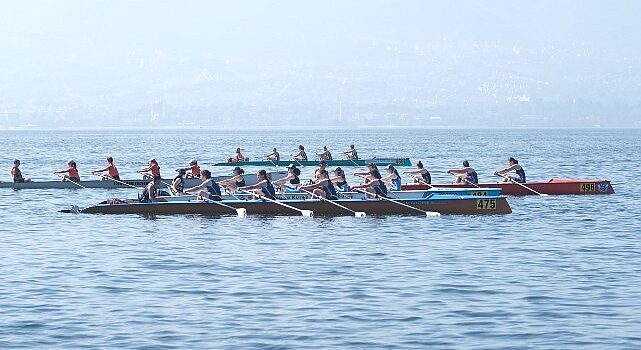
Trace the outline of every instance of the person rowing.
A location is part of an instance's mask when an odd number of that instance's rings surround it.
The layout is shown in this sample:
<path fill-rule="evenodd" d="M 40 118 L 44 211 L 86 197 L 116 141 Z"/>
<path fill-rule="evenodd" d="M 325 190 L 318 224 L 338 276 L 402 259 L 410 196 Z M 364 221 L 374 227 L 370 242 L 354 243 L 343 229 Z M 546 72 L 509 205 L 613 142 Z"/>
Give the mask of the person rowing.
<path fill-rule="evenodd" d="M 139 202 L 142 203 L 148 203 L 156 201 L 156 199 L 158 195 L 158 189 L 160 185 L 161 181 L 160 179 L 152 179 L 143 190 L 142 193 L 139 198 Z"/>
<path fill-rule="evenodd" d="M 513 181 L 520 183 L 526 183 L 526 177 L 524 169 L 519 165 L 518 160 L 512 157 L 508 158 L 508 166 L 500 170 L 494 172 L 495 175 L 504 175 L 510 172 L 514 171 L 517 176 L 505 176 L 504 182 Z"/>
<path fill-rule="evenodd" d="M 326 160 L 322 160 L 318 163 L 318 167 L 315 169 L 314 174 L 315 178 L 316 176 L 316 175 L 319 171 L 323 170 L 327 171 L 327 162 Z"/>
<path fill-rule="evenodd" d="M 401 189 L 402 182 L 401 181 L 401 177 L 398 172 L 396 168 L 391 164 L 389 164 L 386 168 L 388 175 L 382 178 L 381 180 L 386 183 L 390 184 L 390 190 L 396 191 L 400 191 Z"/>
<path fill-rule="evenodd" d="M 273 148 L 272 152 L 269 154 L 265 156 L 266 160 L 274 162 L 276 162 L 280 161 L 280 157 L 279 153 L 276 148 Z"/>
<path fill-rule="evenodd" d="M 185 174 L 186 178 L 200 178 L 201 170 L 200 166 L 198 164 L 196 159 L 191 159 L 188 164 L 189 166 L 185 168 L 180 168 L 175 171 L 179 172 L 181 170 L 185 170 Z"/>
<path fill-rule="evenodd" d="M 334 185 L 339 192 L 348 192 L 349 190 L 349 186 L 346 179 L 345 173 L 342 168 L 338 167 L 337 167 L 333 169 L 334 176 L 335 177 L 330 180 L 334 183 Z"/>
<path fill-rule="evenodd" d="M 228 158 L 228 162 L 242 162 L 250 160 L 241 153 L 241 148 L 237 148 L 235 153 L 234 157 L 232 157 Z"/>
<path fill-rule="evenodd" d="M 76 162 L 73 160 L 69 160 L 67 163 L 68 168 L 66 170 L 58 171 L 54 172 L 54 174 L 59 174 L 68 173 L 62 177 L 63 181 L 68 180 L 78 182 L 80 181 L 80 178 Z"/>
<path fill-rule="evenodd" d="M 324 146 L 322 152 L 317 154 L 320 160 L 332 160 L 332 156 L 330 151 L 329 151 L 327 146 Z"/>
<path fill-rule="evenodd" d="M 417 164 L 417 169 L 408 171 L 404 171 L 403 173 L 413 176 L 414 178 L 414 182 L 420 182 L 428 184 L 431 184 L 431 176 L 428 170 L 424 168 L 423 164 L 420 160 Z M 415 176 L 413 175 L 418 175 L 418 177 L 414 177 Z"/>
<path fill-rule="evenodd" d="M 357 160 L 359 159 L 358 154 L 356 150 L 354 145 L 352 144 L 348 150 L 342 153 L 346 156 L 346 158 L 349 160 Z"/>
<path fill-rule="evenodd" d="M 457 176 L 455 183 L 463 183 L 478 184 L 478 176 L 474 168 L 470 167 L 469 161 L 463 161 L 463 167 L 461 168 L 448 169 L 448 173 Z"/>
<path fill-rule="evenodd" d="M 298 151 L 299 150 L 297 154 L 293 156 L 293 159 L 299 161 L 307 161 L 308 159 L 306 154 L 305 149 L 303 145 L 299 145 L 298 147 Z"/>
<path fill-rule="evenodd" d="M 300 169 L 293 164 L 290 164 L 287 166 L 288 172 L 287 176 L 277 180 L 273 181 L 273 185 L 281 186 L 281 191 L 286 192 L 294 192 L 298 186 L 300 186 L 301 182 L 299 177 L 301 173 Z"/>
<path fill-rule="evenodd" d="M 185 178 L 188 171 L 183 168 L 182 169 L 178 169 L 178 173 L 177 175 L 173 180 L 171 186 L 171 190 L 178 195 L 183 195 L 184 191 L 185 182 Z"/>
<path fill-rule="evenodd" d="M 19 168 L 21 163 L 19 159 L 15 159 L 13 163 L 14 165 L 11 170 L 11 175 L 14 183 L 30 182 L 32 181 L 28 178 L 23 177 L 23 176 L 20 169 Z"/>
<path fill-rule="evenodd" d="M 162 177 L 161 179 L 160 169 L 159 165 L 155 158 L 151 158 L 148 162 L 147 166 L 137 171 L 137 172 L 142 174 L 143 175 L 143 179 L 147 179 L 152 178 L 150 179 L 161 181 Z"/>
<path fill-rule="evenodd" d="M 378 168 L 376 164 L 374 163 L 368 163 L 367 166 L 367 172 L 355 172 L 353 175 L 355 176 L 362 177 L 366 178 L 371 175 L 372 170 L 374 170 L 378 171 Z"/>
<path fill-rule="evenodd" d="M 351 186 L 351 190 L 361 189 L 365 189 L 366 191 L 379 196 L 387 197 L 387 188 L 382 180 L 381 181 L 382 177 L 378 169 L 372 169 L 364 180 L 367 181 L 363 184 L 354 186 Z"/>
<path fill-rule="evenodd" d="M 338 199 L 336 190 L 332 182 L 329 177 L 328 172 L 324 169 L 319 169 L 316 174 L 316 182 L 309 185 L 301 186 L 300 189 L 306 191 L 312 191 L 313 194 L 329 200 L 334 200 Z"/>
<path fill-rule="evenodd" d="M 189 194 L 195 192 L 199 199 L 206 199 L 216 201 L 221 201 L 221 189 L 219 185 L 211 178 L 211 172 L 208 170 L 203 170 L 201 173 L 201 183 L 198 185 L 184 190 L 184 192 Z"/>
<path fill-rule="evenodd" d="M 266 197 L 273 200 L 276 199 L 276 192 L 274 188 L 267 175 L 267 172 L 262 168 L 257 174 L 258 181 L 255 185 L 240 187 L 239 190 L 244 191 L 250 191 L 257 195 L 257 196 L 261 196 Z"/>
<path fill-rule="evenodd" d="M 119 173 L 115 165 L 112 157 L 108 156 L 106 160 L 107 160 L 107 164 L 105 168 L 92 171 L 91 173 L 93 174 L 102 173 L 101 175 L 103 179 L 109 179 L 120 180 Z"/>
<path fill-rule="evenodd" d="M 231 192 L 235 191 L 238 188 L 246 186 L 246 182 L 244 178 L 244 170 L 239 167 L 235 167 L 232 172 L 233 176 L 227 179 L 223 180 L 219 182 L 220 185 L 226 187 Z"/>

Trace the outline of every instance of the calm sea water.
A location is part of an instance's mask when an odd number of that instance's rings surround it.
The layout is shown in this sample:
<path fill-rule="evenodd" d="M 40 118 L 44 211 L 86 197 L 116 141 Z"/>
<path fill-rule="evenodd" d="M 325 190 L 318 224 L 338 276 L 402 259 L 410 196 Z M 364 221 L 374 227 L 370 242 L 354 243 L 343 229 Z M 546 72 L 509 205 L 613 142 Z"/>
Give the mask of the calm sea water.
<path fill-rule="evenodd" d="M 75 158 L 84 177 L 89 179 L 88 170 L 103 166 L 105 155 L 113 154 L 124 178 L 131 178 L 150 156 L 157 157 L 165 174 L 195 157 L 204 165 L 227 158 L 239 146 L 252 158 L 266 153 L 275 145 L 285 156 L 302 142 L 310 153 L 327 144 L 335 155 L 353 142 L 362 156 L 407 156 L 426 163 L 436 180 L 450 181 L 444 170 L 468 158 L 484 180 L 510 156 L 518 157 L 532 180 L 554 177 L 605 178 L 613 181 L 615 196 L 582 196 L 509 198 L 514 214 L 494 217 L 445 216 L 435 219 L 412 217 L 329 218 L 164 216 L 159 217 L 79 215 L 57 213 L 71 204 L 86 206 L 110 197 L 136 197 L 136 190 L 0 190 L 0 347 L 5 348 L 126 348 L 149 349 L 178 348 L 335 348 L 641 349 L 641 200 L 636 164 L 641 143 L 641 130 L 426 130 L 344 131 L 320 130 L 312 132 L 200 131 L 110 131 L 0 132 L 0 161 L 7 170 L 0 177 L 7 182 L 13 157 L 23 159 L 23 173 L 33 178 L 52 179 L 51 171 L 64 169 L 66 159 Z M 213 169 L 215 174 L 227 173 L 228 169 Z"/>

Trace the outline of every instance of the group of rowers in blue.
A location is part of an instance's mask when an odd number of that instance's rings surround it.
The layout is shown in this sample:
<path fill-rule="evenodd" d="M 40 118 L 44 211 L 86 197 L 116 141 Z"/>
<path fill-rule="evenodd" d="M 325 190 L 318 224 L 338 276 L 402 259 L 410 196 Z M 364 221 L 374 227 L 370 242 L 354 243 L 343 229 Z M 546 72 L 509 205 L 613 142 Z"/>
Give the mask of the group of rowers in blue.
<path fill-rule="evenodd" d="M 372 196 L 387 196 L 388 187 L 394 191 L 400 191 L 402 186 L 401 177 L 397 169 L 391 164 L 386 166 L 386 176 L 382 176 L 376 164 L 368 163 L 366 172 L 356 172 L 352 175 L 365 179 L 361 185 L 348 186 L 345 171 L 340 167 L 334 168 L 332 172 L 334 176 L 330 177 L 326 160 L 321 160 L 314 172 L 314 179 L 308 184 L 302 184 L 300 177 L 301 171 L 293 164 L 288 165 L 288 175 L 273 182 L 264 168 L 257 173 L 257 184 L 247 186 L 244 177 L 244 170 L 236 166 L 230 178 L 217 182 L 213 180 L 210 170 L 202 170 L 194 158 L 186 168 L 177 169 L 177 175 L 170 184 L 165 184 L 177 195 L 196 194 L 200 199 L 221 200 L 221 185 L 230 193 L 237 191 L 253 194 L 257 197 L 276 198 L 276 186 L 284 193 L 293 192 L 305 192 L 331 200 L 338 199 L 338 192 L 356 191 L 360 190 Z M 162 181 L 159 163 L 153 157 L 144 168 L 136 171 L 152 181 L 143 190 L 141 201 L 154 201 Z M 526 183 L 525 171 L 514 157 L 509 157 L 508 166 L 493 173 L 502 176 L 507 181 Z M 466 159 L 461 168 L 448 169 L 448 173 L 457 177 L 455 183 L 478 184 L 478 175 Z M 91 174 L 100 174 L 103 179 L 119 181 L 120 177 L 112 157 L 107 157 L 107 164 L 105 168 L 94 170 Z M 411 176 L 418 183 L 431 184 L 431 175 L 420 160 L 416 169 L 402 172 Z M 68 160 L 68 169 L 54 172 L 69 181 L 81 181 L 75 160 Z M 23 177 L 19 168 L 20 160 L 15 159 L 11 173 L 14 182 L 27 182 L 32 180 Z M 201 184 L 190 188 L 185 188 L 185 178 L 200 178 Z M 514 171 L 515 176 L 506 176 L 506 174 Z"/>

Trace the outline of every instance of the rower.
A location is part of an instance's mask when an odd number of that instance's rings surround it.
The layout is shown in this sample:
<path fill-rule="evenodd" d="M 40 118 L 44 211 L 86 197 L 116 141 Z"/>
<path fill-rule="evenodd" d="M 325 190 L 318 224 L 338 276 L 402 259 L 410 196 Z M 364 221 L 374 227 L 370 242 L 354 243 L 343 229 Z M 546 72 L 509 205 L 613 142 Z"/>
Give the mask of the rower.
<path fill-rule="evenodd" d="M 244 170 L 239 167 L 235 167 L 232 172 L 233 176 L 227 179 L 220 181 L 219 184 L 226 187 L 231 192 L 235 191 L 238 188 L 247 186 L 244 177 Z"/>
<path fill-rule="evenodd" d="M 237 148 L 235 154 L 234 158 L 233 159 L 234 162 L 241 162 L 249 160 L 241 153 L 241 148 Z"/>
<path fill-rule="evenodd" d="M 199 199 L 207 199 L 217 201 L 221 201 L 221 191 L 220 187 L 211 177 L 211 172 L 208 170 L 203 170 L 201 173 L 201 184 L 198 185 L 185 190 L 184 192 L 187 193 L 198 191 L 197 195 Z"/>
<path fill-rule="evenodd" d="M 373 194 L 380 196 L 387 197 L 387 188 L 382 180 L 381 181 L 382 177 L 378 169 L 372 169 L 369 173 L 364 184 L 360 185 L 352 186 L 351 189 L 353 190 L 362 188 Z"/>
<path fill-rule="evenodd" d="M 455 182 L 456 184 L 461 183 L 467 183 L 478 184 L 478 177 L 476 171 L 470 166 L 469 161 L 465 160 L 462 168 L 449 169 L 448 172 L 449 173 L 456 176 L 457 178 Z"/>
<path fill-rule="evenodd" d="M 15 159 L 13 163 L 14 165 L 11 170 L 11 172 L 12 178 L 14 183 L 30 182 L 32 181 L 28 178 L 24 178 L 19 168 L 20 164 L 21 164 L 20 160 L 16 159 Z"/>
<path fill-rule="evenodd" d="M 297 154 L 293 156 L 294 160 L 303 161 L 307 161 L 308 159 L 306 154 L 305 149 L 303 145 L 299 145 L 298 147 L 298 151 L 299 150 Z"/>
<path fill-rule="evenodd" d="M 63 181 L 65 180 L 69 180 L 79 182 L 80 180 L 79 172 L 78 171 L 76 162 L 73 160 L 69 160 L 67 163 L 68 168 L 66 170 L 58 171 L 54 172 L 54 174 L 61 174 L 66 173 L 68 174 L 63 176 Z"/>
<path fill-rule="evenodd" d="M 162 177 L 161 179 L 160 169 L 159 165 L 155 158 L 151 158 L 148 163 L 148 166 L 141 169 L 136 172 L 143 174 L 143 179 L 147 179 L 151 178 L 155 180 L 161 181 Z"/>
<path fill-rule="evenodd" d="M 115 165 L 112 157 L 108 156 L 106 160 L 107 160 L 107 165 L 104 169 L 100 169 L 92 171 L 91 173 L 93 174 L 102 173 L 106 172 L 106 174 L 101 174 L 101 175 L 104 181 L 104 179 L 109 179 L 120 180 L 119 173 Z"/>
<path fill-rule="evenodd" d="M 349 190 L 349 186 L 346 180 L 345 172 L 344 172 L 342 168 L 338 167 L 337 167 L 333 170 L 335 177 L 330 180 L 334 183 L 334 184 L 337 190 L 341 192 L 348 192 Z"/>
<path fill-rule="evenodd" d="M 262 168 L 257 174 L 258 182 L 254 185 L 241 187 L 239 190 L 247 191 L 251 191 L 257 195 L 266 197 L 270 199 L 274 200 L 276 195 L 275 190 L 267 175 L 267 172 Z"/>
<path fill-rule="evenodd" d="M 327 162 L 325 160 L 321 160 L 318 164 L 318 166 L 315 170 L 314 173 L 315 177 L 317 173 L 322 170 L 327 170 Z"/>
<path fill-rule="evenodd" d="M 394 191 L 400 191 L 402 183 L 401 182 L 401 178 L 397 170 L 392 164 L 389 164 L 386 168 L 388 175 L 381 179 L 381 180 L 390 184 L 390 189 Z"/>
<path fill-rule="evenodd" d="M 281 185 L 281 191 L 286 192 L 296 192 L 298 187 L 301 183 L 299 176 L 300 176 L 301 172 L 294 164 L 289 164 L 287 167 L 288 171 L 288 175 L 280 179 L 273 181 L 273 185 Z"/>
<path fill-rule="evenodd" d="M 408 171 L 404 171 L 403 173 L 413 175 L 415 174 L 420 176 L 420 179 L 415 177 L 414 182 L 422 182 L 427 184 L 431 184 L 431 176 L 428 170 L 424 168 L 423 164 L 420 160 L 417 164 L 417 169 Z"/>
<path fill-rule="evenodd" d="M 277 162 L 281 160 L 280 159 L 279 153 L 276 148 L 273 148 L 272 153 L 269 154 L 265 156 L 268 161 L 273 161 Z"/>
<path fill-rule="evenodd" d="M 526 183 L 526 177 L 524 169 L 519 165 L 518 160 L 512 157 L 508 158 L 508 165 L 507 167 L 497 171 L 493 174 L 498 175 L 503 175 L 512 171 L 516 172 L 516 176 L 506 176 L 504 182 L 510 181 L 510 179 L 516 182 L 521 183 Z"/>
<path fill-rule="evenodd" d="M 324 146 L 322 152 L 317 154 L 320 160 L 332 160 L 332 156 L 330 151 L 328 150 L 327 146 Z"/>
<path fill-rule="evenodd" d="M 161 182 L 160 179 L 152 179 L 143 190 L 141 195 L 139 197 L 139 202 L 142 203 L 148 203 L 156 201 L 157 196 L 158 188 Z"/>
<path fill-rule="evenodd" d="M 356 172 L 352 175 L 362 177 L 366 177 L 370 176 L 372 170 L 374 170 L 378 171 L 378 169 L 375 163 L 368 163 L 367 166 L 368 171 L 366 172 Z"/>
<path fill-rule="evenodd" d="M 323 198 L 330 200 L 334 200 L 338 199 L 336 190 L 332 182 L 329 177 L 328 172 L 324 169 L 319 169 L 316 174 L 316 182 L 312 184 L 299 187 L 302 190 L 309 191 L 313 191 L 312 193 Z"/>
<path fill-rule="evenodd" d="M 349 161 L 350 160 L 357 160 L 359 159 L 358 154 L 356 150 L 354 145 L 352 144 L 350 147 L 348 151 L 343 152 L 343 153 Z"/>
<path fill-rule="evenodd" d="M 189 161 L 189 167 L 185 168 L 180 168 L 175 171 L 185 170 L 186 179 L 187 178 L 200 178 L 201 170 L 200 166 L 198 164 L 196 159 L 193 159 Z"/>
<path fill-rule="evenodd" d="M 184 168 L 182 169 L 178 169 L 178 174 L 173 180 L 171 186 L 172 189 L 176 194 L 181 195 L 184 193 L 185 179 L 185 177 L 187 172 Z"/>

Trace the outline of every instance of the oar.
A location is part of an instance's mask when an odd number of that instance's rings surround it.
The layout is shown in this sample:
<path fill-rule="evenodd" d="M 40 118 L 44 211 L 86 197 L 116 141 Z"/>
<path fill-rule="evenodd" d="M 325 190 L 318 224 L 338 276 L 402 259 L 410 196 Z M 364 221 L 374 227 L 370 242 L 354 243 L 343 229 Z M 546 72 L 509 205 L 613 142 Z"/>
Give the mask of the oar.
<path fill-rule="evenodd" d="M 224 204 L 219 201 L 212 200 L 208 198 L 203 198 L 201 199 L 209 203 L 213 203 L 218 205 L 229 209 L 234 210 L 239 218 L 244 218 L 247 216 L 247 212 L 245 208 L 236 208 L 229 205 Z M 190 192 L 186 192 L 184 193 L 188 193 Z"/>
<path fill-rule="evenodd" d="M 376 197 L 405 207 L 411 209 L 424 213 L 426 216 L 431 217 L 436 217 L 440 216 L 440 213 L 436 212 L 422 210 L 422 209 L 411 206 L 407 204 L 403 203 L 397 201 L 383 196 L 379 196 L 378 194 L 370 192 L 365 190 L 360 191 L 362 190 L 355 189 L 356 192 L 358 192 L 366 194 L 373 195 Z"/>
<path fill-rule="evenodd" d="M 548 194 L 541 193 L 536 191 L 529 187 L 521 183 L 516 181 L 513 179 L 509 177 L 499 173 L 495 173 L 495 175 L 502 177 L 534 193 L 540 196 L 548 196 Z"/>
<path fill-rule="evenodd" d="M 111 177 L 106 175 L 102 175 L 94 174 L 94 175 L 106 178 L 110 180 L 121 184 L 126 186 L 140 190 L 145 188 L 135 186 L 119 180 L 117 180 Z"/>
<path fill-rule="evenodd" d="M 431 185 L 421 178 L 414 175 L 414 174 L 407 172 L 403 172 L 409 175 L 414 179 L 418 180 L 419 183 L 422 183 L 426 185 L 430 188 L 431 188 L 435 187 Z"/>
<path fill-rule="evenodd" d="M 466 178 L 462 178 L 465 183 L 466 181 L 466 183 L 471 185 L 477 188 L 481 188 L 481 187 L 474 183 L 470 181 L 465 177 Z M 459 176 L 453 173 L 447 172 L 450 174 L 454 176 L 458 176 L 457 177 Z"/>
<path fill-rule="evenodd" d="M 293 159 L 300 167 L 304 167 L 304 165 L 302 165 L 294 156 Z"/>
<path fill-rule="evenodd" d="M 307 193 L 313 196 L 322 200 L 330 203 L 334 205 L 350 212 L 354 214 L 355 217 L 365 217 L 367 213 L 363 212 L 358 212 L 344 206 L 338 203 L 323 197 L 315 194 L 312 192 L 302 189 L 299 190 L 306 193 Z"/>
<path fill-rule="evenodd" d="M 61 177 L 63 181 L 67 181 L 73 183 L 75 185 L 81 187 L 79 188 L 87 189 L 84 186 L 72 180 L 61 175 L 56 173 L 57 176 Z"/>
<path fill-rule="evenodd" d="M 240 189 L 237 189 L 240 191 L 249 194 L 258 196 L 260 198 L 287 208 L 300 212 L 302 216 L 307 217 L 313 217 L 313 211 L 309 210 L 305 210 L 297 208 L 274 199 L 269 198 L 265 196 L 255 193 Z"/>

